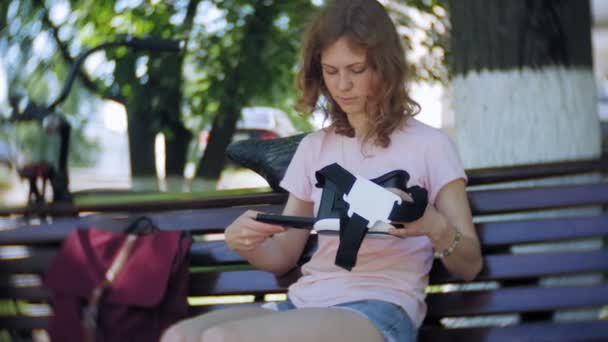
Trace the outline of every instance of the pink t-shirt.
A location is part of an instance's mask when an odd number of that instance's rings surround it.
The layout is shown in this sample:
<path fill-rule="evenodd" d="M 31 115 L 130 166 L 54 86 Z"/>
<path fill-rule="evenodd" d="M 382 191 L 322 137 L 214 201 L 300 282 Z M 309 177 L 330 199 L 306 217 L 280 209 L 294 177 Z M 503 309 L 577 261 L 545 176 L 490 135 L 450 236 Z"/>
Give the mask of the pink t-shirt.
<path fill-rule="evenodd" d="M 432 246 L 428 237 L 413 237 L 402 239 L 393 237 L 365 238 L 358 253 L 356 265 L 350 272 L 334 265 L 339 240 L 337 235 L 320 234 L 318 248 L 309 262 L 302 266 L 302 277 L 289 287 L 288 295 L 296 307 L 325 307 L 346 302 L 369 299 L 381 300 L 397 304 L 405 310 L 416 325 L 420 326 L 426 314 L 425 289 L 428 284 L 428 276 L 433 260 Z M 437 194 L 444 185 L 458 178 L 466 178 L 459 156 L 451 139 L 443 132 L 422 123 L 415 119 L 410 119 L 405 127 L 393 133 L 390 146 L 386 149 L 377 146 L 369 147 L 362 152 L 359 140 L 339 135 L 327 130 L 317 131 L 306 136 L 299 145 L 280 185 L 285 189 L 300 199 L 314 203 L 315 214 L 318 210 L 322 189 L 316 187 L 315 171 L 336 162 L 353 174 L 372 179 L 394 170 L 406 170 L 410 176 L 408 187 L 418 185 L 428 190 L 430 204 L 434 204 Z"/>

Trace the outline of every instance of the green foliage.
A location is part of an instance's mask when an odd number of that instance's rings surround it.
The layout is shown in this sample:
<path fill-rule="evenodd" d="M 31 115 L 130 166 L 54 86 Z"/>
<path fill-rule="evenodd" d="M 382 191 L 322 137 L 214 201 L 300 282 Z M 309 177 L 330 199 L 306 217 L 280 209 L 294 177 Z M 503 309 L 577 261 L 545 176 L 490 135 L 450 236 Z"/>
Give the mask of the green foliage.
<path fill-rule="evenodd" d="M 47 133 L 43 127 L 37 122 L 29 121 L 3 125 L 0 131 L 0 140 L 10 145 L 14 154 L 12 162 L 16 163 L 20 165 L 32 162 L 44 161 L 48 162 L 52 165 L 57 166 L 59 154 L 59 148 L 60 140 L 58 135 Z M 69 161 L 71 165 L 80 167 L 92 165 L 99 150 L 99 142 L 92 138 L 86 138 L 84 132 L 86 121 L 82 120 L 72 119 L 70 122 L 72 128 L 71 139 L 76 141 L 71 147 Z"/>
<path fill-rule="evenodd" d="M 92 107 L 100 97 L 117 100 L 126 105 L 130 123 L 150 132 L 163 132 L 175 138 L 176 125 L 184 125 L 193 132 L 209 126 L 218 115 L 226 116 L 222 104 L 235 101 L 234 109 L 243 106 L 267 106 L 279 108 L 287 112 L 297 128 L 303 130 L 311 129 L 309 121 L 295 113 L 292 107 L 297 95 L 293 83 L 302 34 L 310 15 L 316 9 L 310 0 L 269 1 L 265 0 L 177 0 L 171 1 L 149 0 L 132 1 L 116 0 L 9 0 L 0 2 L 0 56 L 5 60 L 11 90 L 27 94 L 39 104 L 47 104 L 58 95 L 72 60 L 87 48 L 129 35 L 181 39 L 188 43 L 184 54 L 135 53 L 125 47 L 98 53 L 98 68 L 88 67 L 61 108 L 71 120 L 78 123 L 71 153 L 75 163 L 85 163 L 88 155 L 96 154 L 95 143 L 79 135 L 86 122 L 82 107 Z M 449 29 L 445 0 L 380 0 L 389 10 L 408 47 L 413 79 L 447 81 L 446 62 L 450 55 L 447 42 Z M 417 39 L 423 46 L 424 52 L 411 53 Z M 6 115 L 6 105 L 0 104 L 0 114 Z M 66 10 L 64 16 L 57 15 L 61 9 Z"/>
<path fill-rule="evenodd" d="M 449 79 L 448 64 L 450 56 L 449 37 L 450 25 L 449 21 L 447 0 L 385 0 L 383 2 L 391 15 L 401 35 L 405 45 L 411 72 L 411 79 L 432 82 L 446 83 Z M 420 46 L 422 51 L 414 51 L 416 46 Z"/>
<path fill-rule="evenodd" d="M 219 14 L 218 20 L 225 20 L 226 25 L 216 30 L 209 29 L 211 25 L 198 27 L 193 30 L 189 57 L 189 61 L 196 66 L 196 72 L 190 75 L 189 81 L 192 86 L 186 89 L 186 97 L 191 110 L 190 117 L 203 117 L 203 120 L 190 120 L 192 128 L 199 129 L 210 122 L 220 108 L 220 103 L 230 83 L 226 78 L 238 65 L 255 65 L 255 68 L 242 68 L 238 76 L 240 81 L 239 100 L 243 106 L 268 106 L 290 110 L 295 94 L 293 83 L 300 39 L 302 35 L 307 14 L 311 13 L 314 7 L 307 1 L 283 1 L 273 3 L 272 25 L 258 35 L 249 31 L 252 25 L 245 25 L 260 14 L 254 12 L 255 1 L 215 1 L 204 4 Z M 259 41 L 261 49 L 250 55 L 243 55 L 244 38 Z M 293 115 L 294 123 L 301 128 L 310 128 L 305 119 Z"/>
<path fill-rule="evenodd" d="M 5 63 L 8 82 L 9 96 L 26 97 L 31 101 L 41 106 L 48 104 L 56 98 L 60 92 L 62 83 L 68 72 L 68 67 L 61 55 L 54 47 L 52 35 L 44 25 L 43 12 L 37 1 L 21 0 L 4 1 L 0 8 L 7 9 L 0 12 L 0 57 Z M 53 153 L 52 149 L 58 146 L 53 137 L 42 132 L 39 123 L 30 123 L 21 128 L 15 128 L 17 134 L 21 135 L 24 152 L 24 158 L 56 159 L 58 153 Z M 72 94 L 60 108 L 67 114 L 68 118 L 76 118 L 84 124 L 87 118 L 81 116 L 78 112 L 82 105 L 95 100 L 89 92 L 81 86 L 76 86 Z M 75 160 L 80 164 L 85 164 L 92 159 L 92 154 L 99 149 L 97 144 L 83 135 L 81 130 L 76 129 L 72 138 L 73 145 L 78 146 L 76 154 L 70 156 L 71 160 Z M 12 110 L 4 101 L 0 106 L 0 117 L 8 117 Z M 37 145 L 41 150 L 35 151 Z M 6 22 L 6 26 L 1 25 Z M 0 103 L 2 98 L 0 93 Z"/>
<path fill-rule="evenodd" d="M 78 140 L 70 145 L 69 161 L 70 165 L 77 167 L 86 167 L 94 164 L 100 151 L 100 143 L 97 138 L 90 138 Z M 71 135 L 72 142 L 78 137 L 86 136 L 84 132 L 86 127 L 87 121 L 83 120 L 71 120 L 71 126 L 72 128 Z"/>
<path fill-rule="evenodd" d="M 42 126 L 36 122 L 22 122 L 12 126 L 12 139 L 16 147 L 17 159 L 19 164 L 25 164 L 40 161 L 45 161 L 56 166 L 58 161 L 59 139 L 56 135 L 47 134 Z"/>

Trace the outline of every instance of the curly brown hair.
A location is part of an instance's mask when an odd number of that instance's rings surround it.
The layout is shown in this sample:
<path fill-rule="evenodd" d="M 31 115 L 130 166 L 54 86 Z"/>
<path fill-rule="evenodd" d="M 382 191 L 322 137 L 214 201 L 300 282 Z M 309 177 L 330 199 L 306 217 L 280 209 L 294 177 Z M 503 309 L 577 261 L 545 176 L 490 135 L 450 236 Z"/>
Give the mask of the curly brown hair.
<path fill-rule="evenodd" d="M 353 137 L 355 133 L 347 118 L 346 114 L 330 95 L 323 82 L 321 63 L 321 53 L 341 37 L 346 37 L 354 47 L 360 47 L 366 49 L 368 66 L 372 68 L 378 81 L 373 99 L 366 104 L 368 130 L 362 141 L 372 140 L 374 144 L 384 147 L 389 147 L 391 133 L 420 111 L 420 105 L 410 98 L 407 90 L 408 70 L 403 47 L 395 27 L 384 7 L 375 0 L 332 0 L 323 7 L 311 24 L 306 35 L 302 49 L 300 69 L 297 76 L 296 84 L 301 93 L 296 105 L 296 110 L 309 114 L 320 108 L 331 119 L 333 128 L 337 134 Z M 324 103 L 318 106 L 321 96 Z"/>

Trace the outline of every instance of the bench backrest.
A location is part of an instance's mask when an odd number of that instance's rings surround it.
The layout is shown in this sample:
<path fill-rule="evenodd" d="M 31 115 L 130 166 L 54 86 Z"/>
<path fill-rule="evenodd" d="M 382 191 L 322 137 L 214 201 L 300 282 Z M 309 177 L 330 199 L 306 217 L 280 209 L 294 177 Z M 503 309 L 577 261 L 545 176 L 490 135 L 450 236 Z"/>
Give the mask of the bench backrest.
<path fill-rule="evenodd" d="M 448 273 L 438 261 L 431 271 L 427 300 L 429 312 L 420 334 L 421 340 L 509 340 L 524 336 L 541 336 L 547 340 L 584 340 L 608 338 L 608 322 L 596 319 L 601 308 L 608 306 L 608 285 L 602 277 L 608 270 L 608 251 L 601 241 L 608 236 L 608 216 L 603 208 L 608 202 L 608 184 L 596 172 L 606 172 L 606 161 L 601 161 L 469 172 L 470 179 L 468 192 L 484 254 L 484 269 L 473 283 L 465 284 Z M 251 269 L 239 255 L 228 250 L 221 239 L 222 229 L 248 208 L 279 213 L 286 198 L 285 194 L 258 194 L 246 196 L 219 198 L 199 201 L 188 210 L 168 210 L 176 203 L 148 204 L 145 211 L 163 229 L 191 230 L 198 239 L 191 249 L 192 274 L 190 291 L 193 313 L 211 310 L 228 305 L 218 299 L 239 295 L 239 302 L 259 302 L 269 299 L 269 294 L 283 294 L 298 275 L 296 271 L 280 278 L 266 272 Z M 114 212 L 120 208 L 97 208 L 97 211 L 111 211 L 115 213 L 59 220 L 51 224 L 0 232 L 0 244 L 13 247 L 3 247 L 0 256 L 0 299 L 18 300 L 17 315 L 0 315 L 0 327 L 29 330 L 46 326 L 48 311 L 39 316 L 26 316 L 21 313 L 28 303 L 43 303 L 49 297 L 45 290 L 40 288 L 37 276 L 43 273 L 62 240 L 76 223 L 118 230 L 123 228 L 129 215 Z M 498 190 L 487 186 L 515 180 L 578 173 L 586 174 L 583 180 L 555 185 L 514 185 Z M 303 258 L 309 257 L 317 242 L 313 235 Z M 578 312 L 583 320 L 567 321 Z M 220 304 L 200 305 L 196 303 L 212 303 L 219 300 Z M 565 213 L 554 210 L 565 208 L 571 209 Z M 546 216 L 536 213 L 550 211 Z M 571 280 L 564 276 L 578 276 Z"/>

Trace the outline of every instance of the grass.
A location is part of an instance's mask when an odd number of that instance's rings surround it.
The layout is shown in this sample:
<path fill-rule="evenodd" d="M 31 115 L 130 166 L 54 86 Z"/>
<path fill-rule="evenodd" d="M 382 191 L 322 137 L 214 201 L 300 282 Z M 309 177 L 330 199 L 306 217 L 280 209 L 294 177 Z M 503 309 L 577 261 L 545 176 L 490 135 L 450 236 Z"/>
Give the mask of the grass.
<path fill-rule="evenodd" d="M 248 194 L 263 193 L 272 191 L 270 187 L 247 188 L 223 190 L 215 190 L 216 182 L 206 183 L 196 191 L 190 192 L 178 191 L 162 192 L 156 190 L 157 181 L 154 177 L 150 190 L 136 191 L 127 190 L 109 191 L 104 192 L 104 190 L 79 193 L 74 193 L 74 200 L 76 205 L 123 204 L 138 202 L 173 201 L 194 200 L 223 196 L 235 196 Z M 240 174 L 252 172 L 244 169 L 238 169 L 226 168 L 222 174 L 222 178 L 229 179 L 232 177 L 238 178 Z M 149 186 L 144 186 L 145 190 Z"/>
<path fill-rule="evenodd" d="M 136 202 L 148 202 L 180 200 L 190 200 L 210 198 L 220 196 L 233 196 L 249 194 L 269 192 L 271 188 L 248 188 L 246 189 L 237 189 L 229 190 L 197 192 L 152 192 L 140 193 L 127 191 L 114 193 L 84 194 L 75 196 L 74 201 L 77 206 L 89 205 L 118 204 L 126 204 Z"/>

